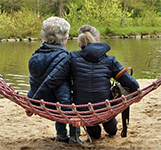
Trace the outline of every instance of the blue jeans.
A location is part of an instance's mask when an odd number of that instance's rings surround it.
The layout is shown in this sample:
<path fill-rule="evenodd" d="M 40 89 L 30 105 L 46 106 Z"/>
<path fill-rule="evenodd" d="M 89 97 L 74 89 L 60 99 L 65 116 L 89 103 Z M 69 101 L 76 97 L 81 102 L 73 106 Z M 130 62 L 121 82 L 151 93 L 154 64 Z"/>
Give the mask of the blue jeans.
<path fill-rule="evenodd" d="M 56 122 L 55 125 L 57 133 L 57 135 L 59 135 L 65 137 L 67 136 L 67 133 L 66 124 L 58 122 Z M 69 127 L 70 131 L 69 129 L 70 137 L 75 137 L 75 127 L 73 127 L 70 123 Z M 80 135 L 80 128 L 77 128 L 77 134 L 79 138 Z"/>

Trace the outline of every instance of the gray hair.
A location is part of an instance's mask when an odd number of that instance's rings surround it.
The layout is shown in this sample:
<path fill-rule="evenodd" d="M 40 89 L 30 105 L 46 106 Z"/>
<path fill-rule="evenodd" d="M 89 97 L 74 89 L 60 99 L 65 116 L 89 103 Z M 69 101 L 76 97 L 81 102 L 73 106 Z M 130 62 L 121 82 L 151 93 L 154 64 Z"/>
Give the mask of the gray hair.
<path fill-rule="evenodd" d="M 51 43 L 63 45 L 64 44 L 64 40 L 68 39 L 69 35 L 70 25 L 65 19 L 58 17 L 51 17 L 43 21 L 42 25 L 42 29 L 41 32 L 43 41 L 47 43 Z"/>
<path fill-rule="evenodd" d="M 100 40 L 100 33 L 95 27 L 88 25 L 84 25 L 80 27 L 78 31 L 78 43 L 80 47 L 85 46 L 86 46 L 91 43 L 94 43 Z"/>

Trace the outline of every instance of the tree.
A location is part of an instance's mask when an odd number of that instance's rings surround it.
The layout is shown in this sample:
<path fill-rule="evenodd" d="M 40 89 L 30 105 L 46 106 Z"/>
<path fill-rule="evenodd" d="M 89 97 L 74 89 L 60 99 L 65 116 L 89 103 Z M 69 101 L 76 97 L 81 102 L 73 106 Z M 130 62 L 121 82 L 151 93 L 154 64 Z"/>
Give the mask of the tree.
<path fill-rule="evenodd" d="M 0 5 L 1 13 L 5 12 L 4 11 L 9 13 L 12 11 L 10 10 L 16 11 L 20 10 L 22 4 L 22 0 L 2 0 L 0 1 Z"/>
<path fill-rule="evenodd" d="M 138 15 L 138 9 L 143 9 L 143 8 L 145 5 L 146 4 L 141 1 L 143 0 L 120 0 L 122 7 L 123 18 L 122 18 L 121 22 L 121 26 L 125 26 L 127 24 L 126 19 L 127 18 L 131 17 L 134 18 Z"/>

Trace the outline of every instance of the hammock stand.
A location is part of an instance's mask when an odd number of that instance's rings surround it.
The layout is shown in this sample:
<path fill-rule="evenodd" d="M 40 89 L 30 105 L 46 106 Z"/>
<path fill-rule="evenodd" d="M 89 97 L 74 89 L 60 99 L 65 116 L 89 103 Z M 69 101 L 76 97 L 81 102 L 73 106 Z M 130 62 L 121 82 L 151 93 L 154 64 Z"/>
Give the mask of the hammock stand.
<path fill-rule="evenodd" d="M 56 103 L 52 103 L 46 102 L 42 99 L 43 100 L 37 100 L 29 98 L 26 96 L 22 96 L 9 85 L 1 78 L 0 79 L 0 94 L 4 96 L 6 98 L 14 102 L 22 107 L 33 114 L 38 115 L 47 119 L 49 119 L 53 121 L 58 121 L 58 122 L 71 124 L 76 127 L 93 126 L 103 123 L 108 121 L 122 112 L 131 105 L 136 102 L 138 102 L 145 96 L 152 91 L 158 88 L 161 84 L 161 77 L 148 86 L 142 89 L 138 89 L 138 90 L 130 94 L 125 96 L 123 95 L 119 98 L 111 100 L 106 99 L 104 102 L 97 103 L 93 104 L 90 103 L 82 105 L 75 105 L 74 103 L 70 105 L 63 105 L 58 102 Z M 57 108 L 55 109 L 49 109 L 45 107 L 45 105 L 49 105 L 54 106 Z M 84 107 L 88 108 L 88 111 L 78 111 L 77 108 L 84 108 Z M 105 106 L 104 108 L 98 109 L 94 109 L 95 106 Z M 68 111 L 64 111 L 60 108 L 72 108 Z M 31 104 L 31 102 L 37 103 L 40 105 L 35 105 Z M 114 103 L 117 105 L 112 105 Z M 118 104 L 115 103 L 118 102 Z"/>

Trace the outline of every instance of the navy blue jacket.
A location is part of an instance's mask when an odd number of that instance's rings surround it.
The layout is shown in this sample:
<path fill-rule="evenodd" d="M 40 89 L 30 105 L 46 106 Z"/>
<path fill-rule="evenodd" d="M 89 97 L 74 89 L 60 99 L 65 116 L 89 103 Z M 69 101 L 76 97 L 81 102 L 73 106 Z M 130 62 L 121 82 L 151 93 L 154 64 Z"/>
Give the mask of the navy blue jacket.
<path fill-rule="evenodd" d="M 29 98 L 33 98 L 33 96 L 38 89 L 46 78 L 56 66 L 58 66 L 61 61 L 69 54 L 69 52 L 64 46 L 58 45 L 56 45 L 44 43 L 40 46 L 40 48 L 35 51 L 35 52 L 31 57 L 29 61 L 30 82 L 30 91 L 28 92 L 28 96 Z M 50 89 L 50 93 L 49 91 L 48 94 L 40 95 L 42 96 L 37 99 L 44 99 L 45 101 L 52 102 L 54 103 L 58 101 L 63 104 L 71 104 L 71 97 L 70 84 L 70 80 L 68 77 L 67 82 L 64 83 L 64 84 L 57 88 Z M 46 107 L 53 108 L 49 106 L 48 106 Z M 44 88 L 40 89 L 43 90 L 43 89 Z"/>
<path fill-rule="evenodd" d="M 73 79 L 73 83 L 74 103 L 77 104 L 87 104 L 88 102 L 95 103 L 104 101 L 106 99 L 112 99 L 112 95 L 110 90 L 111 84 L 110 80 L 112 76 L 114 79 L 115 77 L 119 71 L 123 69 L 123 66 L 116 60 L 114 56 L 109 56 L 105 54 L 110 50 L 110 46 L 108 44 L 104 43 L 93 43 L 86 46 L 86 47 L 79 51 L 74 51 L 70 53 L 70 56 L 67 56 L 67 58 L 63 60 L 62 64 L 61 64 L 55 69 L 52 72 L 47 78 L 44 85 L 42 85 L 43 89 L 47 89 L 44 91 L 42 91 L 41 88 L 35 93 L 34 97 L 38 97 L 46 91 L 46 92 L 51 88 L 52 88 L 56 87 L 64 82 L 69 75 L 71 75 Z M 127 72 L 121 77 L 120 77 L 118 81 L 124 86 L 128 87 L 131 92 L 133 92 L 137 90 L 139 86 L 138 82 Z"/>

